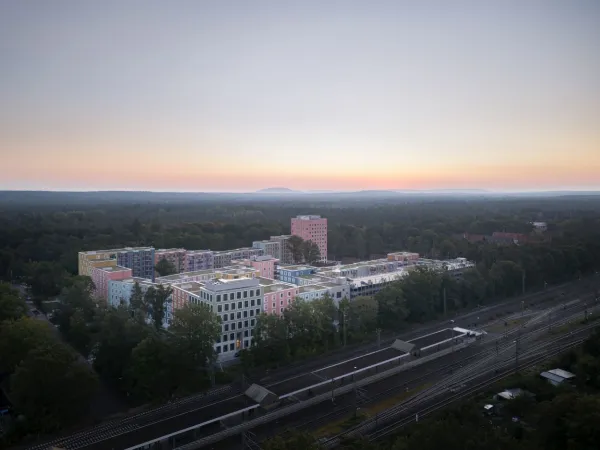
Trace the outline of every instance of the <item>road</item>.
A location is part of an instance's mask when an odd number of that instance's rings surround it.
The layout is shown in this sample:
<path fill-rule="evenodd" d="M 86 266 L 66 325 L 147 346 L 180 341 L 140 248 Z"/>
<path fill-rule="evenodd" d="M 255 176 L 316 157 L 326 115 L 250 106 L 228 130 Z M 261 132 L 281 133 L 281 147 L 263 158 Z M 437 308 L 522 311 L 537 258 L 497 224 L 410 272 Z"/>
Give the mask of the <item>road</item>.
<path fill-rule="evenodd" d="M 47 448 L 50 444 L 69 449 L 87 448 L 100 450 L 111 449 L 121 449 L 203 422 L 254 403 L 233 387 L 228 390 L 205 396 L 195 396 L 142 414 L 111 421 L 88 430 L 28 448 L 35 449 Z M 336 374 L 344 374 L 356 367 L 363 367 L 401 353 L 395 350 L 382 348 L 378 350 L 377 346 L 370 346 L 370 353 L 361 348 L 328 357 L 329 364 L 320 363 L 317 367 L 313 361 L 300 366 L 271 373 L 256 381 L 279 394 L 301 389 L 313 383 Z M 564 301 L 559 294 L 564 290 L 572 297 L 584 292 L 590 292 L 589 286 L 576 283 L 570 285 L 559 287 L 511 301 L 482 308 L 454 317 L 454 326 L 467 327 L 476 324 L 480 326 L 485 323 L 495 323 L 499 314 L 505 315 L 523 310 L 529 305 L 554 304 Z M 449 319 L 402 333 L 399 337 L 404 340 L 415 339 L 426 334 L 448 328 Z M 202 435 L 210 434 L 218 430 L 220 425 L 216 423 L 202 429 Z M 389 388 L 394 383 L 388 379 L 381 389 Z M 390 339 L 381 343 L 383 347 L 393 341 Z M 400 381 L 400 376 L 395 382 L 407 384 L 406 379 Z M 362 356 L 349 362 L 351 356 Z"/>

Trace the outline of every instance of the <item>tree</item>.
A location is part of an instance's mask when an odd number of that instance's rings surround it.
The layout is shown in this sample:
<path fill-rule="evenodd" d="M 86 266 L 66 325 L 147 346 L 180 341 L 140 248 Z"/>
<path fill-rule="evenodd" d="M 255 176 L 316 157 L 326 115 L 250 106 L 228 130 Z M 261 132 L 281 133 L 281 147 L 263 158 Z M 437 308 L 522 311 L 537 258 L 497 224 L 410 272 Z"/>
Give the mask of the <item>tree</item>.
<path fill-rule="evenodd" d="M 303 245 L 304 241 L 300 236 L 292 235 L 287 241 L 287 245 L 292 257 L 294 263 L 298 263 L 302 262 L 303 256 Z"/>
<path fill-rule="evenodd" d="M 13 373 L 16 367 L 27 355 L 31 351 L 47 342 L 53 341 L 55 337 L 47 322 L 24 317 L 13 321 L 2 322 L 0 329 L 0 372 Z"/>
<path fill-rule="evenodd" d="M 302 254 L 304 261 L 309 264 L 312 264 L 320 260 L 321 257 L 320 250 L 317 244 L 311 241 L 304 241 L 301 246 Z"/>
<path fill-rule="evenodd" d="M 57 342 L 47 342 L 30 351 L 24 359 L 20 362 L 10 380 L 10 394 L 17 410 L 26 416 L 27 420 L 36 430 L 49 431 L 57 429 L 69 423 L 78 418 L 87 411 L 92 396 L 97 386 L 96 378 L 87 365 L 79 360 L 68 348 Z"/>
<path fill-rule="evenodd" d="M 156 288 L 152 287 L 148 288 L 144 295 L 144 308 L 152 319 L 152 322 L 156 330 L 160 330 L 163 326 L 167 302 L 171 301 L 170 297 L 173 291 L 172 287 L 160 284 Z"/>
<path fill-rule="evenodd" d="M 169 330 L 172 334 L 175 345 L 183 358 L 190 362 L 194 371 L 203 370 L 209 365 L 213 364 L 216 358 L 214 349 L 214 345 L 221 333 L 221 324 L 219 316 L 213 313 L 208 305 L 202 304 L 187 304 L 182 308 L 174 311 L 172 324 Z"/>
<path fill-rule="evenodd" d="M 163 338 L 157 334 L 153 333 L 140 342 L 132 351 L 131 360 L 126 373 L 131 386 L 131 392 L 138 398 L 145 401 L 153 401 L 164 400 L 170 397 L 181 383 L 180 379 L 183 374 L 179 369 L 179 356 L 171 345 Z"/>
<path fill-rule="evenodd" d="M 9 284 L 0 283 L 0 322 L 7 320 L 15 320 L 25 315 L 28 307 L 19 294 L 19 292 L 11 288 Z"/>
<path fill-rule="evenodd" d="M 253 356 L 252 361 L 259 365 L 277 365 L 288 362 L 291 358 L 289 335 L 287 323 L 282 317 L 270 314 L 260 314 L 257 318 L 254 334 L 253 345 L 251 349 Z"/>
<path fill-rule="evenodd" d="M 321 447 L 313 436 L 309 434 L 296 432 L 287 437 L 278 436 L 267 441 L 263 447 L 266 450 L 319 450 Z"/>
<path fill-rule="evenodd" d="M 132 317 L 134 317 L 137 321 L 141 323 L 145 323 L 147 313 L 145 309 L 144 300 L 144 294 L 138 282 L 136 281 L 133 287 L 129 302 L 129 309 Z"/>
<path fill-rule="evenodd" d="M 162 276 L 166 276 L 177 273 L 177 270 L 173 263 L 172 263 L 165 258 L 163 256 L 155 266 L 155 270 L 162 278 Z"/>
<path fill-rule="evenodd" d="M 150 330 L 147 326 L 131 320 L 127 312 L 120 309 L 108 309 L 100 314 L 98 318 L 99 324 L 99 331 L 96 337 L 91 353 L 91 357 L 95 369 L 99 375 L 110 383 L 122 389 L 127 389 L 127 381 L 123 379 L 131 360 L 132 350 L 144 339 L 148 336 Z"/>
<path fill-rule="evenodd" d="M 375 295 L 375 299 L 378 304 L 378 322 L 380 327 L 384 329 L 396 331 L 403 327 L 410 312 L 404 297 L 403 286 L 401 282 L 394 282 L 384 288 Z"/>

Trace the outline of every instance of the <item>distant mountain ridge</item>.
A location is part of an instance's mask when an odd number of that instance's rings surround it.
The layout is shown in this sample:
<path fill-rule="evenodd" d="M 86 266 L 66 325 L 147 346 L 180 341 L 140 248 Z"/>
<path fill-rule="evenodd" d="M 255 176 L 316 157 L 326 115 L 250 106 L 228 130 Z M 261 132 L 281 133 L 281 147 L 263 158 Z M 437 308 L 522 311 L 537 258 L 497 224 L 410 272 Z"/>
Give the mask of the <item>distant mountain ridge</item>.
<path fill-rule="evenodd" d="M 301 191 L 298 191 L 294 190 L 284 187 L 269 187 L 271 188 L 266 188 L 256 191 L 256 193 L 301 193 Z"/>

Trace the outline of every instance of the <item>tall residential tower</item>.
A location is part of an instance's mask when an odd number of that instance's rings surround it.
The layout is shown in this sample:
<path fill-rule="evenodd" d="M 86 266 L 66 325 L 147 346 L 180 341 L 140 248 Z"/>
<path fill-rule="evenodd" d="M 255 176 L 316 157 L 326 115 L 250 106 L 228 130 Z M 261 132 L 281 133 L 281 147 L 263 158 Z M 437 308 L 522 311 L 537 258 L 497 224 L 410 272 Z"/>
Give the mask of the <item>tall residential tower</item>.
<path fill-rule="evenodd" d="M 317 215 L 300 215 L 291 219 L 291 234 L 301 237 L 304 241 L 312 241 L 317 245 L 320 251 L 321 261 L 327 261 L 327 219 Z"/>

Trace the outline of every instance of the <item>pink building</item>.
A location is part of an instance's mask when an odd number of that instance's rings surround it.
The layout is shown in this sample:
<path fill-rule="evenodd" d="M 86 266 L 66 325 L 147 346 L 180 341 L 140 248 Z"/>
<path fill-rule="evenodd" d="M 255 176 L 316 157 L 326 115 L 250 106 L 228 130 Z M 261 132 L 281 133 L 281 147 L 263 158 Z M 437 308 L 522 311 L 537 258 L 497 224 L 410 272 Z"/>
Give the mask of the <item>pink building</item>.
<path fill-rule="evenodd" d="M 317 215 L 300 215 L 291 219 L 291 234 L 301 237 L 304 241 L 313 241 L 319 248 L 322 262 L 327 260 L 327 219 Z"/>
<path fill-rule="evenodd" d="M 177 273 L 183 272 L 185 267 L 186 250 L 181 248 L 177 249 L 159 249 L 155 251 L 155 266 L 161 259 L 165 259 L 171 263 L 176 269 Z"/>
<path fill-rule="evenodd" d="M 387 258 L 388 261 L 397 261 L 405 263 L 416 263 L 419 259 L 419 254 L 411 252 L 396 252 L 392 253 L 388 253 Z"/>
<path fill-rule="evenodd" d="M 108 282 L 112 280 L 121 280 L 133 277 L 132 276 L 132 269 L 119 266 L 114 266 L 110 267 L 94 267 L 91 271 L 91 278 L 95 286 L 95 291 L 94 293 L 97 299 L 106 301 L 108 298 Z"/>
<path fill-rule="evenodd" d="M 275 267 L 278 261 L 277 259 L 267 255 L 268 256 L 261 256 L 253 257 L 249 259 L 237 260 L 232 261 L 232 264 L 237 264 L 242 265 L 248 267 L 252 267 L 260 272 L 259 277 L 270 279 L 275 279 Z"/>
<path fill-rule="evenodd" d="M 281 315 L 295 300 L 299 293 L 300 286 L 269 279 L 259 278 L 259 282 L 263 289 L 263 309 L 265 313 Z"/>

